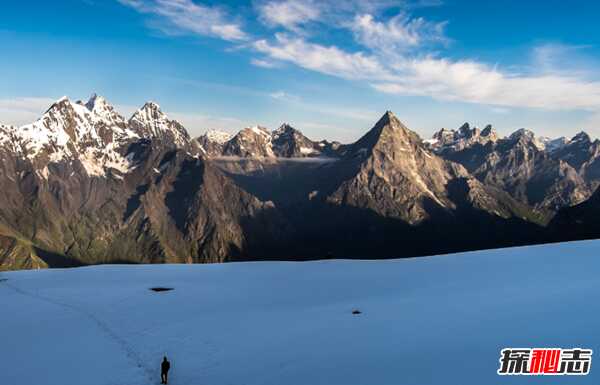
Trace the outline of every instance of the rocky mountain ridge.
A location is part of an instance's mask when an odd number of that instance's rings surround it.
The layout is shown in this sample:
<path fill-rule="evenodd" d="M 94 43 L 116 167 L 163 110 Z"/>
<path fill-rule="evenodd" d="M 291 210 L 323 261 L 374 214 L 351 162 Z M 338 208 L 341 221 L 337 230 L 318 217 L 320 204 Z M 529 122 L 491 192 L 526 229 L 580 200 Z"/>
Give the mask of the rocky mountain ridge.
<path fill-rule="evenodd" d="M 521 202 L 541 210 L 555 210 L 582 202 L 589 197 L 598 185 L 596 170 L 596 149 L 599 141 L 592 142 L 587 134 L 581 133 L 569 140 L 564 138 L 552 139 L 536 136 L 531 130 L 519 129 L 507 137 L 499 138 L 495 135 L 490 139 L 475 130 L 471 131 L 463 129 L 469 125 L 465 124 L 458 130 L 442 130 L 433 136 L 438 139 L 442 134 L 451 139 L 446 141 L 437 140 L 429 143 L 430 148 L 444 158 L 462 164 L 467 170 L 484 183 L 506 191 Z"/>
<path fill-rule="evenodd" d="M 580 201 L 591 194 L 596 168 L 596 146 L 582 135 L 549 152 L 548 143 L 524 130 L 505 138 L 498 138 L 491 125 L 482 130 L 466 125 L 456 132 L 445 131 L 436 136 L 437 143 L 424 141 L 389 111 L 362 137 L 353 144 L 311 140 L 287 123 L 272 131 L 260 126 L 246 128 L 232 136 L 213 132 L 193 140 L 181 124 L 165 115 L 156 103 L 148 102 L 126 120 L 103 98 L 94 94 L 87 102 L 72 102 L 66 97 L 57 101 L 34 123 L 20 127 L 0 126 L 0 184 L 5 198 L 0 204 L 0 269 L 69 266 L 102 263 L 193 263 L 267 259 L 364 258 L 406 257 L 546 241 L 545 225 L 554 211 Z"/>

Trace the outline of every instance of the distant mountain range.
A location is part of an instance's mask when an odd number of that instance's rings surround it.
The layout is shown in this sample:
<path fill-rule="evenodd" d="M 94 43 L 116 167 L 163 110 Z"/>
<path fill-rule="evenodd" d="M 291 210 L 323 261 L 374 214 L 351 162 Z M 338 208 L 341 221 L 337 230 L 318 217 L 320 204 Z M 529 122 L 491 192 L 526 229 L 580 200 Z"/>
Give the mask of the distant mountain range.
<path fill-rule="evenodd" d="M 105 263 L 193 263 L 274 259 L 299 260 L 322 258 L 381 258 L 406 257 L 561 240 L 600 237 L 593 212 L 600 209 L 597 189 L 600 184 L 599 143 L 583 132 L 570 139 L 537 137 L 533 132 L 522 129 L 501 139 L 490 125 L 481 130 L 466 124 L 455 130 L 442 129 L 425 142 L 389 111 L 361 138 L 353 144 L 311 140 L 286 123 L 273 132 L 260 126 L 246 128 L 234 135 L 213 131 L 193 139 L 181 124 L 168 118 L 156 103 L 148 102 L 126 120 L 103 98 L 94 94 L 87 102 L 59 99 L 34 123 L 20 127 L 0 125 L 0 185 L 4 194 L 0 204 L 0 269 L 57 267 Z"/>

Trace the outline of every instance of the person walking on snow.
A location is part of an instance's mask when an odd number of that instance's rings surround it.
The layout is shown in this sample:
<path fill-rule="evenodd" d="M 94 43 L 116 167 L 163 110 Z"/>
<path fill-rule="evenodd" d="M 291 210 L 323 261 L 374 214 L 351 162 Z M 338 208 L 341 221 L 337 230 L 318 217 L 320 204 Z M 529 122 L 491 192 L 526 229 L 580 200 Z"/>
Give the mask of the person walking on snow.
<path fill-rule="evenodd" d="M 168 380 L 168 372 L 170 368 L 170 362 L 168 361 L 166 356 L 165 356 L 161 364 L 161 384 L 167 384 Z"/>

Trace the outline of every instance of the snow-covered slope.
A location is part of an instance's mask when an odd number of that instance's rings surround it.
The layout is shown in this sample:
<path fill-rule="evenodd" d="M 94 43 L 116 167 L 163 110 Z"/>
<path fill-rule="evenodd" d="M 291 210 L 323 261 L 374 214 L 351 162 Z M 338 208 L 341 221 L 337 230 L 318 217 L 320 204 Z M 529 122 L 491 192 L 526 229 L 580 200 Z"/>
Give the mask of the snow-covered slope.
<path fill-rule="evenodd" d="M 197 138 L 196 140 L 205 154 L 209 156 L 222 156 L 223 147 L 225 143 L 232 139 L 233 135 L 228 133 L 216 130 L 209 130 L 204 134 Z"/>
<path fill-rule="evenodd" d="M 3 127 L 0 131 L 0 145 L 12 152 L 34 163 L 39 170 L 44 169 L 51 162 L 71 161 L 75 159 L 79 160 L 89 175 L 97 176 L 105 174 L 105 170 L 111 168 L 126 172 L 130 166 L 129 161 L 116 150 L 128 141 L 138 138 L 137 134 L 127 128 L 124 119 L 101 97 L 94 95 L 85 105 L 81 102 L 71 102 L 66 96 L 55 102 L 36 122 L 20 127 Z M 47 176 L 47 171 L 40 174 Z"/>
<path fill-rule="evenodd" d="M 215 130 L 210 130 L 204 135 L 211 141 L 221 144 L 223 144 L 232 138 L 233 135 L 229 133 L 221 131 Z"/>
<path fill-rule="evenodd" d="M 184 147 L 190 142 L 190 138 L 186 130 L 179 122 L 170 119 L 162 111 L 159 105 L 153 102 L 147 102 L 141 109 L 137 110 L 129 120 L 130 125 L 141 137 L 156 139 L 171 142 L 180 147 Z"/>
<path fill-rule="evenodd" d="M 123 174 L 128 172 L 134 167 L 126 153 L 128 145 L 142 138 L 164 143 L 171 146 L 193 150 L 189 136 L 184 127 L 176 121 L 169 119 L 156 103 L 148 102 L 127 121 L 101 96 L 93 94 L 87 102 L 72 102 L 69 98 L 64 97 L 53 103 L 39 119 L 32 123 L 19 127 L 0 125 L 0 151 L 6 151 L 17 158 L 31 162 L 37 174 L 48 180 L 48 165 L 62 162 L 71 164 L 78 161 L 89 176 L 105 176 L 109 169 L 117 170 Z"/>
<path fill-rule="evenodd" d="M 223 145 L 223 155 L 230 156 L 250 157 L 255 158 L 259 157 L 264 158 L 275 157 L 272 146 L 272 137 L 271 132 L 266 128 L 259 125 L 245 128 L 239 132 L 231 139 Z"/>
<path fill-rule="evenodd" d="M 599 334 L 600 312 L 595 300 L 600 297 L 598 240 L 403 260 L 373 261 L 327 261 L 303 263 L 244 263 L 205 265 L 105 266 L 74 269 L 0 273 L 0 298 L 3 313 L 0 331 L 2 372 L 2 383 L 28 385 L 57 383 L 65 385 L 126 384 L 159 384 L 159 365 L 164 353 L 172 360 L 170 384 L 181 385 L 203 384 L 368 385 L 429 384 L 598 384 L 600 375 L 594 364 L 588 377 L 508 378 L 497 376 L 499 350 L 505 347 L 582 347 L 600 350 Z M 155 293 L 147 289 L 156 286 L 173 287 L 173 291 Z M 352 309 L 359 309 L 363 314 L 353 315 Z"/>

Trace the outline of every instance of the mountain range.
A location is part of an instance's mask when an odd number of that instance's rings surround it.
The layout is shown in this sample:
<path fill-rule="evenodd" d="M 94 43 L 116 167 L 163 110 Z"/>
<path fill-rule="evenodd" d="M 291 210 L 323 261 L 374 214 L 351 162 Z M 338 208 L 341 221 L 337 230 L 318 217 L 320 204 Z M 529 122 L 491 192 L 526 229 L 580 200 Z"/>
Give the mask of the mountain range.
<path fill-rule="evenodd" d="M 591 224 L 600 205 L 596 190 L 600 184 L 599 141 L 582 132 L 571 139 L 539 137 L 524 128 L 502 139 L 490 125 L 481 130 L 466 123 L 457 130 L 442 129 L 429 140 L 423 140 L 389 111 L 354 144 L 311 140 L 287 123 L 273 131 L 259 126 L 246 128 L 234 135 L 212 131 L 193 139 L 181 124 L 167 117 L 156 103 L 148 102 L 126 120 L 103 97 L 94 95 L 87 102 L 59 99 L 34 123 L 20 127 L 0 125 L 0 184 L 5 197 L 0 203 L 0 269 L 59 267 L 107 263 L 194 263 L 273 259 L 300 260 L 327 258 L 381 258 L 406 257 L 563 240 L 598 237 L 600 230 Z"/>

